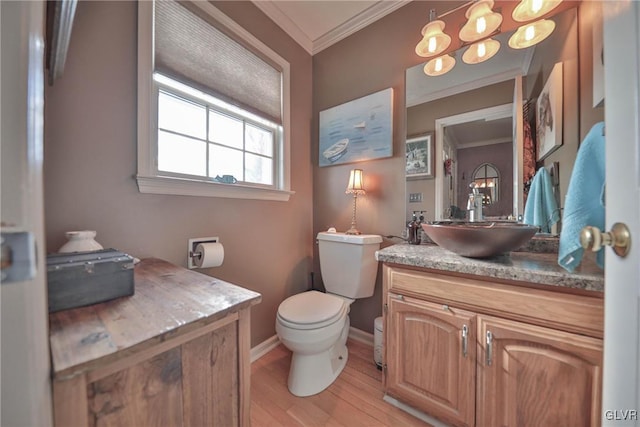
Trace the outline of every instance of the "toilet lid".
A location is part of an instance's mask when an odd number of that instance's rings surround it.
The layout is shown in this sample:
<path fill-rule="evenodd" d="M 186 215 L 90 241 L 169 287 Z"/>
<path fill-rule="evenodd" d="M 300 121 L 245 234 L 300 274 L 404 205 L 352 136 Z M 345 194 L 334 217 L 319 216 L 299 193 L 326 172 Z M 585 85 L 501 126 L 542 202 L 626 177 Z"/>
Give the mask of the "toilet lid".
<path fill-rule="evenodd" d="M 332 295 L 316 291 L 310 291 L 294 295 L 288 298 L 281 303 L 278 309 L 278 316 L 285 321 L 300 329 L 317 328 L 328 325 L 338 320 L 345 312 L 347 308 L 343 299 Z"/>

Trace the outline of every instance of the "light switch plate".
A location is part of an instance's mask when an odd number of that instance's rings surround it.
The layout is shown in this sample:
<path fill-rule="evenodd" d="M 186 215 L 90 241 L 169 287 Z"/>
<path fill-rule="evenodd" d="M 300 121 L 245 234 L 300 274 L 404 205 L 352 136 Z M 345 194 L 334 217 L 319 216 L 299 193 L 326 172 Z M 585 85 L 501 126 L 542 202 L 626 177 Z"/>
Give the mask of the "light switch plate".
<path fill-rule="evenodd" d="M 418 203 L 423 201 L 423 193 L 410 193 L 409 196 L 409 202 L 412 203 Z"/>

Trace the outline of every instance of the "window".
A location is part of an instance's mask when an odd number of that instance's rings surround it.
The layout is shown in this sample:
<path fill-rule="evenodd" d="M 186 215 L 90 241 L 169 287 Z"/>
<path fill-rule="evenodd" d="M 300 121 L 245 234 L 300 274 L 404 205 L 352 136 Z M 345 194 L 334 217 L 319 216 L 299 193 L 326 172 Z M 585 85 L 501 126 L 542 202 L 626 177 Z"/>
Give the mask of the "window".
<path fill-rule="evenodd" d="M 288 200 L 291 193 L 289 179 L 289 64 L 210 4 L 201 2 L 183 4 L 171 1 L 139 2 L 138 67 L 138 183 L 140 192 L 276 200 Z"/>
<path fill-rule="evenodd" d="M 475 169 L 473 176 L 473 181 L 481 194 L 483 195 L 483 205 L 489 205 L 498 201 L 498 193 L 499 173 L 496 167 L 489 163 L 484 163 Z"/>

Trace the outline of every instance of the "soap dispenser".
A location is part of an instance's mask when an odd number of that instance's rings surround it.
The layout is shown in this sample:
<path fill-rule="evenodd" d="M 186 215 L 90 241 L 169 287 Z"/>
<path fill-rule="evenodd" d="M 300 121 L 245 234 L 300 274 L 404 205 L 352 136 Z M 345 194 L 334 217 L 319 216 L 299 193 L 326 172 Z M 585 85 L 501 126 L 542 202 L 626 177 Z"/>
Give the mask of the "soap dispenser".
<path fill-rule="evenodd" d="M 408 243 L 418 245 L 421 243 L 420 227 L 420 222 L 417 217 L 417 213 L 415 210 L 412 215 L 412 220 L 408 224 Z"/>
<path fill-rule="evenodd" d="M 422 232 L 422 228 L 421 224 L 423 223 L 425 218 L 424 215 L 424 211 L 420 211 L 419 213 L 418 220 L 416 223 L 416 244 L 421 244 Z"/>

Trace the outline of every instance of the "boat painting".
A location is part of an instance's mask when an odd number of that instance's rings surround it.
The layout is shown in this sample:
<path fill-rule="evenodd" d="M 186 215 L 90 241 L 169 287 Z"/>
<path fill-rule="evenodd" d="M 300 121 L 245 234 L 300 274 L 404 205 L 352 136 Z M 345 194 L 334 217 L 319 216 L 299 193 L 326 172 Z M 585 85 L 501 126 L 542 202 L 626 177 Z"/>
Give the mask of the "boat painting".
<path fill-rule="evenodd" d="M 393 89 L 389 88 L 375 93 L 328 109 L 320 112 L 319 131 L 319 166 L 328 166 L 386 157 L 390 157 L 392 153 L 392 121 Z"/>

